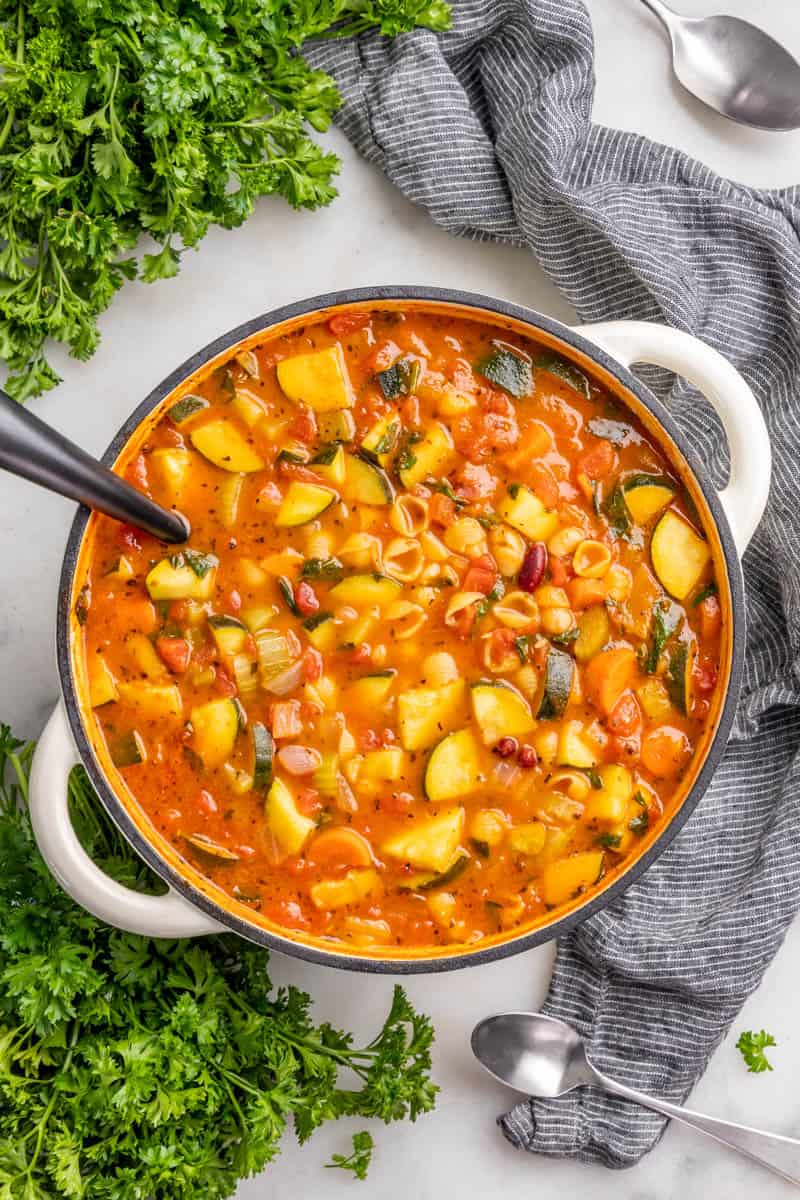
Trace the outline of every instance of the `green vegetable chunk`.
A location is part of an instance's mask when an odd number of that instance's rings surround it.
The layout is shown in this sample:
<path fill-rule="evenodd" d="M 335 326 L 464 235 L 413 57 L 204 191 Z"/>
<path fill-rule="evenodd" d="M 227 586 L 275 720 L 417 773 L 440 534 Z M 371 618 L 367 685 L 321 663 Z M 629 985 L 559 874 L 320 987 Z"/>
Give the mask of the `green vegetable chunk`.
<path fill-rule="evenodd" d="M 488 356 L 478 363 L 476 369 L 489 381 L 518 399 L 526 397 L 531 391 L 533 379 L 531 364 L 529 357 L 519 350 L 498 342 Z"/>
<path fill-rule="evenodd" d="M 389 37 L 421 25 L 438 31 L 450 27 L 450 10 L 444 0 L 390 0 L 364 5 L 348 0 L 311 4 L 205 2 L 134 0 L 128 3 L 45 0 L 38 4 L 7 4 L 3 10 L 3 160 L 0 274 L 3 331 L 2 358 L 12 371 L 5 388 L 21 402 L 56 385 L 59 376 L 44 355 L 48 338 L 65 344 L 77 359 L 89 359 L 99 343 L 98 319 L 126 279 L 161 280 L 177 275 L 184 249 L 197 247 L 213 224 L 229 230 L 247 221 L 262 195 L 280 194 L 295 208 L 315 209 L 332 201 L 339 159 L 310 136 L 327 128 L 341 100 L 333 79 L 305 61 L 299 48 L 308 40 L 361 33 L 371 27 Z M 137 241 L 143 233 L 156 240 L 156 251 L 137 256 Z M 239 363 L 252 373 L 252 356 L 242 355 Z"/>
<path fill-rule="evenodd" d="M 778 1045 L 773 1036 L 762 1029 L 760 1032 L 746 1031 L 742 1032 L 735 1046 L 741 1053 L 750 1073 L 760 1073 L 774 1070 L 764 1052 L 766 1048 Z"/>
<path fill-rule="evenodd" d="M 19 1175 L 19 1197 L 108 1200 L 110 1183 L 121 1200 L 135 1195 L 172 1200 L 221 1200 L 232 1195 L 240 1179 L 269 1168 L 291 1126 L 302 1143 L 323 1122 L 345 1116 L 389 1122 L 418 1116 L 433 1108 L 437 1089 L 430 1079 L 432 1027 L 397 986 L 383 1028 L 365 1047 L 353 1043 L 349 1034 L 313 1021 L 310 996 L 294 988 L 274 990 L 267 974 L 268 953 L 232 935 L 180 940 L 158 940 L 113 930 L 70 899 L 46 867 L 32 836 L 24 798 L 34 746 L 16 741 L 7 726 L 0 726 L 0 924 L 0 1002 L 3 1012 L 5 1075 L 0 1127 L 0 1152 L 7 1176 Z M 106 816 L 81 768 L 74 770 L 69 783 L 71 818 L 80 840 L 99 867 L 120 882 L 143 893 L 164 893 L 164 884 L 151 873 Z M 187 839 L 222 871 L 237 870 L 232 859 L 218 859 L 221 847 L 187 827 Z M 354 1147 L 360 1173 L 366 1170 L 369 1146 L 362 1137 Z M 256 886 L 239 897 L 257 908 L 262 899 Z"/>

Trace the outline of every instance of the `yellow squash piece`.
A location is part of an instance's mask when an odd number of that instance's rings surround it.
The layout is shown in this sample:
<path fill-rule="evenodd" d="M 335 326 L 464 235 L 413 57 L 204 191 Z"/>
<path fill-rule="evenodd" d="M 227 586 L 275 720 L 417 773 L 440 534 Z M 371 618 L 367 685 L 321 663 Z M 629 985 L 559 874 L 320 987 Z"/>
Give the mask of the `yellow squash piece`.
<path fill-rule="evenodd" d="M 544 868 L 541 879 L 541 893 L 544 903 L 549 906 L 554 906 L 564 903 L 597 883 L 603 875 L 604 855 L 602 851 L 586 851 L 550 863 Z"/>
<path fill-rule="evenodd" d="M 172 600 L 183 599 L 206 600 L 211 596 L 217 567 L 211 567 L 200 577 L 187 563 L 176 567 L 167 557 L 154 566 L 146 577 L 145 584 L 152 600 Z"/>
<path fill-rule="evenodd" d="M 178 448 L 163 448 L 154 450 L 148 458 L 156 470 L 157 475 L 168 491 L 171 501 L 176 504 L 180 503 L 188 477 L 192 461 L 192 455 L 189 450 Z"/>
<path fill-rule="evenodd" d="M 404 691 L 397 697 L 397 710 L 400 739 L 405 750 L 416 751 L 427 749 L 448 732 L 463 721 L 466 684 L 461 678 L 439 687 L 421 687 Z"/>
<path fill-rule="evenodd" d="M 556 760 L 559 765 L 575 767 L 581 769 L 593 768 L 599 761 L 596 749 L 585 736 L 584 725 L 579 721 L 568 721 L 560 727 L 557 756 Z"/>
<path fill-rule="evenodd" d="M 523 696 L 511 685 L 497 681 L 480 681 L 470 687 L 470 696 L 475 720 L 480 730 L 482 739 L 487 746 L 493 746 L 504 736 L 519 737 L 530 732 L 536 726 L 530 706 Z"/>
<path fill-rule="evenodd" d="M 153 720 L 181 717 L 183 712 L 182 697 L 176 684 L 155 684 L 143 681 L 118 683 L 119 699 L 137 709 L 146 718 Z"/>
<path fill-rule="evenodd" d="M 332 489 L 308 482 L 292 480 L 282 501 L 275 520 L 276 526 L 282 528 L 295 527 L 313 520 L 323 512 L 337 499 L 337 495 Z"/>
<path fill-rule="evenodd" d="M 359 574 L 347 577 L 334 586 L 329 593 L 329 598 L 332 604 L 350 606 L 360 609 L 372 607 L 386 607 L 397 598 L 402 589 L 402 583 L 387 576 L 376 573 L 370 574 Z"/>
<path fill-rule="evenodd" d="M 626 506 L 635 523 L 645 525 L 654 516 L 670 503 L 675 495 L 675 490 L 668 480 L 659 477 L 639 474 L 625 481 L 623 489 Z"/>
<path fill-rule="evenodd" d="M 523 485 L 513 485 L 513 495 L 509 492 L 502 500 L 498 508 L 501 518 L 532 541 L 546 541 L 557 529 L 559 522 L 557 513 L 546 508 L 536 495 Z"/>
<path fill-rule="evenodd" d="M 627 768 L 618 764 L 610 764 L 600 768 L 598 773 L 602 782 L 602 788 L 592 791 L 584 810 L 584 820 L 589 824 L 616 825 L 624 819 L 634 787 L 633 778 Z"/>
<path fill-rule="evenodd" d="M 349 712 L 354 708 L 360 713 L 369 717 L 373 717 L 381 711 L 393 686 L 397 673 L 395 669 L 388 669 L 383 671 L 363 676 L 352 684 L 346 689 L 345 709 Z"/>
<path fill-rule="evenodd" d="M 88 657 L 87 667 L 90 703 L 93 708 L 99 707 L 107 703 L 117 700 L 119 695 L 115 679 L 102 654 L 95 653 Z"/>
<path fill-rule="evenodd" d="M 399 476 L 404 487 L 409 488 L 431 476 L 436 477 L 446 474 L 456 456 L 453 440 L 447 428 L 439 422 L 435 422 L 425 430 L 422 439 L 409 447 L 408 454 L 408 465 L 400 469 Z"/>
<path fill-rule="evenodd" d="M 659 519 L 652 536 L 650 550 L 654 570 L 663 587 L 678 600 L 684 600 L 697 584 L 711 558 L 711 553 L 708 545 L 685 519 L 670 509 Z"/>
<path fill-rule="evenodd" d="M 267 466 L 264 461 L 237 427 L 230 421 L 221 418 L 210 421 L 194 430 L 189 434 L 193 447 L 207 459 L 215 465 L 229 472 L 247 474 L 262 470 Z"/>
<path fill-rule="evenodd" d="M 436 817 L 405 822 L 407 828 L 384 842 L 381 848 L 382 852 L 402 862 L 407 863 L 418 869 L 442 874 L 449 868 L 458 854 L 464 827 L 464 808 L 456 807 L 440 813 Z"/>
<path fill-rule="evenodd" d="M 164 677 L 166 673 L 166 666 L 158 654 L 149 638 L 140 632 L 129 635 L 125 640 L 125 648 L 131 656 L 140 673 L 150 679 L 158 679 Z"/>
<path fill-rule="evenodd" d="M 222 698 L 191 708 L 190 717 L 193 732 L 192 739 L 192 747 L 208 769 L 220 766 L 230 758 L 241 726 L 241 711 L 237 702 L 229 698 Z"/>
<path fill-rule="evenodd" d="M 354 396 L 347 370 L 341 345 L 337 343 L 327 349 L 286 358 L 277 364 L 277 376 L 280 387 L 288 398 L 296 403 L 304 403 L 317 412 L 321 413 L 353 407 Z"/>
<path fill-rule="evenodd" d="M 371 868 L 349 870 L 342 879 L 328 880 L 312 885 L 310 892 L 311 900 L 317 908 L 322 910 L 335 909 L 358 903 L 366 899 L 380 896 L 383 892 L 383 886 L 378 872 Z"/>
<path fill-rule="evenodd" d="M 479 748 L 474 736 L 468 728 L 451 734 L 441 740 L 430 753 L 426 766 L 423 785 L 426 798 L 434 803 L 446 801 L 467 795 L 475 790 L 481 780 L 479 753 Z"/>
<path fill-rule="evenodd" d="M 310 818 L 300 813 L 296 806 L 293 795 L 287 785 L 279 778 L 275 778 L 271 784 L 266 801 L 266 814 L 269 827 L 281 851 L 285 856 L 298 854 L 308 838 L 316 828 L 315 822 Z"/>
<path fill-rule="evenodd" d="M 369 752 L 365 755 L 358 774 L 359 781 L 363 780 L 395 782 L 403 778 L 406 763 L 404 750 L 396 746 Z"/>

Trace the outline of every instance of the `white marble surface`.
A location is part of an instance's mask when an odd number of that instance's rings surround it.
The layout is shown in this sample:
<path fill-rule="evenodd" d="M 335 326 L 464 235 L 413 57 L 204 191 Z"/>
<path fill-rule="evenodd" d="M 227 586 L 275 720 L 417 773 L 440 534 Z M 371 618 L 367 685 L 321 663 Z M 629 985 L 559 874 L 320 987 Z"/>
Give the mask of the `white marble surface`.
<path fill-rule="evenodd" d="M 502 295 L 570 320 L 570 310 L 536 264 L 521 251 L 455 242 L 431 225 L 333 135 L 330 140 L 344 159 L 340 198 L 326 211 L 311 215 L 292 215 L 281 202 L 264 203 L 243 231 L 210 234 L 199 253 L 187 256 L 179 279 L 155 287 L 128 284 L 103 322 L 103 345 L 89 365 L 59 361 L 66 380 L 55 392 L 35 403 L 36 411 L 92 451 L 101 451 L 135 402 L 178 363 L 221 331 L 289 299 L 349 285 L 388 282 L 452 285 Z M 378 1147 L 365 1193 L 386 1200 L 436 1200 L 455 1192 L 472 1200 L 502 1194 L 510 1200 L 584 1195 L 635 1200 L 788 1198 L 789 1186 L 676 1126 L 644 1163 L 624 1175 L 521 1155 L 504 1142 L 493 1121 L 512 1096 L 483 1076 L 468 1054 L 468 1035 L 475 1021 L 490 1011 L 536 1005 L 544 995 L 552 954 L 547 948 L 476 971 L 413 980 L 408 987 L 414 1002 L 433 1016 L 438 1033 L 435 1068 L 442 1091 L 437 1111 L 414 1126 L 374 1130 Z M 767 135 L 736 128 L 698 106 L 671 80 L 665 43 L 653 18 L 637 0 L 589 0 L 597 37 L 597 119 L 679 145 L 725 174 L 751 184 L 775 186 L 797 182 L 800 135 Z M 64 538 L 73 513 L 69 504 L 5 477 L 0 478 L 0 640 L 1 717 L 35 735 L 58 693 L 53 651 L 55 595 Z M 789 1083 L 800 1066 L 795 999 L 800 978 L 800 930 L 794 928 L 759 992 L 751 999 L 734 1029 L 768 1027 L 779 1041 L 773 1075 L 747 1076 L 733 1045 L 736 1033 L 720 1048 L 692 1099 L 696 1106 L 733 1119 L 800 1134 L 800 1100 Z M 270 968 L 276 982 L 294 982 L 314 992 L 318 1017 L 341 1022 L 368 1037 L 387 1008 L 391 980 L 332 972 L 275 957 Z M 264 1177 L 241 1185 L 240 1200 L 279 1194 L 318 1200 L 353 1194 L 349 1178 L 320 1168 L 334 1150 L 345 1148 L 351 1129 L 344 1123 L 319 1133 L 301 1153 L 287 1136 L 284 1153 Z M 800 55 L 800 7 L 785 0 L 766 0 L 755 17 Z M 727 10 L 753 18 L 749 0 L 726 0 Z M 684 0 L 684 12 L 708 11 L 708 0 Z"/>

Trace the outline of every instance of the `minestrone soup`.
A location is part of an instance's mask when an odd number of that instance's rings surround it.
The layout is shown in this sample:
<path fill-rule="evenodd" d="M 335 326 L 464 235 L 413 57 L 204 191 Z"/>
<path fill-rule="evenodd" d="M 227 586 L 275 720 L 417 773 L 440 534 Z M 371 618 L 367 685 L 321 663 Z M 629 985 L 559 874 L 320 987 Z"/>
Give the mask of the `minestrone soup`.
<path fill-rule="evenodd" d="M 122 474 L 159 502 L 185 512 L 192 524 L 191 543 L 178 550 L 104 517 L 92 517 L 76 606 L 95 730 L 132 798 L 179 855 L 263 923 L 366 953 L 469 947 L 528 927 L 590 893 L 636 854 L 680 801 L 706 744 L 725 667 L 725 606 L 718 595 L 712 551 L 684 485 L 651 435 L 599 385 L 570 363 L 506 328 L 433 309 L 344 311 L 256 344 L 171 398 L 117 464 Z"/>

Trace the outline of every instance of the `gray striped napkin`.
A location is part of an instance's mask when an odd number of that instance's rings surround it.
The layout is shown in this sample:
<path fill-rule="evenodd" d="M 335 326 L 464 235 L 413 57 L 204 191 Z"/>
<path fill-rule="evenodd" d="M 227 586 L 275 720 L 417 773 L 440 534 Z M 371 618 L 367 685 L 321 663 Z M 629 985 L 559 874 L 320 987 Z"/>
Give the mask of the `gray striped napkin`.
<path fill-rule="evenodd" d="M 390 43 L 369 34 L 353 42 L 312 47 L 310 57 L 336 77 L 345 99 L 339 124 L 359 150 L 438 223 L 455 235 L 513 243 L 532 251 L 585 321 L 633 318 L 666 322 L 701 337 L 733 361 L 750 382 L 762 406 L 773 439 L 775 470 L 769 509 L 745 557 L 749 640 L 743 692 L 731 743 L 710 790 L 678 838 L 638 884 L 560 943 L 545 1011 L 573 1022 L 588 1040 L 592 1061 L 629 1084 L 680 1102 L 695 1083 L 748 994 L 756 988 L 800 903 L 800 765 L 800 550 L 797 485 L 800 456 L 800 188 L 763 192 L 726 181 L 679 152 L 630 134 L 591 125 L 593 46 L 589 17 L 579 0 L 454 0 L 454 30 L 440 37 L 421 30 Z M 499 1120 L 508 1139 L 526 1149 L 618 1167 L 632 1165 L 655 1144 L 665 1127 L 662 1118 L 592 1089 L 583 1089 L 559 1100 L 524 1102 Z M 670 405 L 720 484 L 727 470 L 725 441 L 711 411 L 685 383 L 660 373 L 649 380 Z"/>

